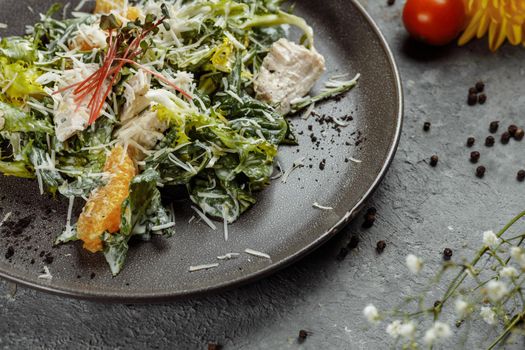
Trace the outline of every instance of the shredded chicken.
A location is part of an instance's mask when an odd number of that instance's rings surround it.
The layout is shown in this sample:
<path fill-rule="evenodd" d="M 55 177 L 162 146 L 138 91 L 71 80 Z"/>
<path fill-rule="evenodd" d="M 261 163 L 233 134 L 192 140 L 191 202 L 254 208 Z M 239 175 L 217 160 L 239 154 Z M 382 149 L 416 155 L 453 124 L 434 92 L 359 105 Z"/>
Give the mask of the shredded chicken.
<path fill-rule="evenodd" d="M 150 90 L 151 77 L 141 70 L 140 70 L 124 84 L 125 89 L 124 94 L 126 100 L 120 118 L 122 123 L 124 123 L 136 116 L 150 105 L 150 100 L 144 96 Z"/>
<path fill-rule="evenodd" d="M 88 105 L 91 96 L 87 96 L 81 103 L 77 104 L 72 90 L 68 90 L 51 96 L 53 96 L 55 106 L 54 111 L 54 120 L 56 137 L 61 142 L 63 142 L 80 131 L 82 131 L 87 128 L 90 116 L 90 109 Z M 72 69 L 64 71 L 62 75 L 53 75 L 49 80 L 54 80 L 59 82 L 58 87 L 63 88 L 69 85 L 76 83 L 85 79 L 92 74 L 99 68 L 97 64 L 80 65 Z M 105 82 L 105 89 L 109 83 Z"/>
<path fill-rule="evenodd" d="M 272 45 L 268 54 L 263 61 L 261 69 L 255 81 L 255 89 L 258 99 L 276 105 L 278 112 L 285 114 L 291 110 L 291 102 L 296 99 L 305 96 L 311 89 L 315 83 L 325 71 L 325 62 L 324 57 L 315 51 L 296 44 L 285 39 L 280 39 Z"/>
<path fill-rule="evenodd" d="M 167 128 L 167 124 L 159 119 L 156 111 L 147 110 L 135 118 L 129 121 L 117 131 L 116 136 L 118 138 L 123 142 L 129 144 L 134 151 L 133 154 L 136 160 L 142 159 L 144 156 L 144 151 L 153 149 L 156 144 L 164 137 L 163 133 Z"/>

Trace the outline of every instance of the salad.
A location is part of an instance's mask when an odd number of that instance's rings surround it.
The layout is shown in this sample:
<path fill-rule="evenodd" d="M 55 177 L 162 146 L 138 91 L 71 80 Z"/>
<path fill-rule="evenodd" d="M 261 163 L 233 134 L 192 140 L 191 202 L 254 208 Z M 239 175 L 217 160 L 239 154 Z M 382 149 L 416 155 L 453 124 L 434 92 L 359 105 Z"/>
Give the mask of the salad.
<path fill-rule="evenodd" d="M 132 3 L 125 0 L 96 0 L 94 13 L 72 12 L 72 18 L 59 20 L 60 6 L 55 5 L 21 36 L 3 38 L 0 42 L 0 171 L 7 176 L 36 179 L 40 190 L 67 197 L 69 204 L 66 227 L 56 240 L 57 244 L 78 240 L 92 253 L 103 253 L 114 275 L 122 269 L 131 237 L 147 240 L 153 235 L 170 236 L 175 233 L 175 207 L 162 198 L 162 191 L 174 186 L 185 186 L 195 212 L 207 223 L 210 219 L 223 221 L 227 240 L 227 227 L 256 202 L 254 194 L 269 185 L 279 147 L 297 143 L 286 117 L 327 98 L 346 92 L 356 85 L 358 77 L 348 81 L 330 81 L 318 96 L 307 95 L 325 70 L 325 59 L 315 50 L 313 31 L 303 19 L 280 9 L 280 0 L 203 0 L 171 1 L 145 0 Z M 298 28 L 304 34 L 298 44 L 285 38 L 290 25 Z M 72 215 L 75 198 L 86 202 L 76 221 Z"/>

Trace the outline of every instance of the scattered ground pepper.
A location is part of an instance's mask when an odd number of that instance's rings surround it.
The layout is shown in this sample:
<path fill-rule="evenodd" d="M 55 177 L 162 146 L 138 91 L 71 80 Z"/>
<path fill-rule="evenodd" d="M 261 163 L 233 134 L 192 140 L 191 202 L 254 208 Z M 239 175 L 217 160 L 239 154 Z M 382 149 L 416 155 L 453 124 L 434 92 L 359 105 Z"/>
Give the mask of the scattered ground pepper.
<path fill-rule="evenodd" d="M 93 271 L 90 275 L 90 279 L 94 279 L 94 278 L 96 275 Z"/>
<path fill-rule="evenodd" d="M 495 140 L 493 136 L 488 136 L 485 141 L 485 146 L 490 147 L 491 147 L 495 144 Z"/>
<path fill-rule="evenodd" d="M 433 167 L 437 166 L 438 162 L 439 159 L 437 155 L 433 155 L 432 157 L 431 155 L 430 161 L 430 165 Z"/>
<path fill-rule="evenodd" d="M 319 165 L 319 169 L 323 171 L 325 169 L 326 163 L 326 159 L 322 159 L 322 160 Z"/>
<path fill-rule="evenodd" d="M 472 147 L 475 143 L 475 138 L 473 137 L 469 137 L 467 140 L 467 147 Z"/>
<path fill-rule="evenodd" d="M 499 127 L 499 121 L 494 121 L 490 123 L 489 130 L 492 133 L 496 133 Z"/>
<path fill-rule="evenodd" d="M 445 248 L 443 252 L 443 258 L 445 261 L 449 261 L 451 258 L 453 254 L 453 251 L 449 248 Z"/>
<path fill-rule="evenodd" d="M 431 123 L 429 122 L 425 122 L 423 128 L 424 131 L 429 131 L 431 126 Z"/>
<path fill-rule="evenodd" d="M 473 163 L 477 163 L 479 161 L 480 157 L 480 153 L 477 151 L 473 151 L 472 153 L 471 151 L 470 157 L 470 161 Z"/>
<path fill-rule="evenodd" d="M 10 245 L 7 249 L 6 253 L 5 254 L 5 258 L 8 259 L 9 259 L 14 255 L 15 251 L 13 247 L 11 246 Z"/>
<path fill-rule="evenodd" d="M 483 178 L 485 174 L 486 170 L 486 167 L 484 166 L 479 166 L 478 168 L 477 166 L 476 172 L 476 176 L 479 178 Z"/>
<path fill-rule="evenodd" d="M 378 254 L 382 254 L 384 250 L 386 247 L 386 242 L 383 240 L 381 240 L 377 242 L 376 246 L 376 250 Z"/>
<path fill-rule="evenodd" d="M 523 169 L 522 169 L 518 171 L 517 176 L 517 180 L 521 182 L 525 181 L 525 170 Z"/>
<path fill-rule="evenodd" d="M 305 341 L 309 334 L 309 332 L 305 330 L 300 330 L 299 332 L 298 339 L 299 343 L 301 343 Z"/>
<path fill-rule="evenodd" d="M 507 131 L 505 131 L 501 136 L 501 143 L 504 144 L 508 144 L 510 140 L 511 136 L 509 132 Z"/>

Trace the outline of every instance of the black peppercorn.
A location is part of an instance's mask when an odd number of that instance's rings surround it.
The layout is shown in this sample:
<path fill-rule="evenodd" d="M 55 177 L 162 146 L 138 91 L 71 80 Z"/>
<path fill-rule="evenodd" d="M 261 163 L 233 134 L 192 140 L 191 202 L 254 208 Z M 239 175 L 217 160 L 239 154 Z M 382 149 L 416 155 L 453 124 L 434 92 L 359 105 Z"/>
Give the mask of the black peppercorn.
<path fill-rule="evenodd" d="M 431 123 L 429 122 L 425 122 L 423 128 L 424 131 L 429 131 L 431 126 Z"/>
<path fill-rule="evenodd" d="M 492 134 L 493 133 L 497 132 L 499 125 L 499 121 L 494 121 L 490 123 L 489 130 Z"/>
<path fill-rule="evenodd" d="M 387 5 L 390 6 L 394 5 L 395 4 L 395 0 L 387 0 Z"/>
<path fill-rule="evenodd" d="M 375 222 L 376 218 L 376 215 L 371 213 L 367 213 L 364 217 L 364 221 L 362 225 L 363 228 L 368 228 L 372 227 Z"/>
<path fill-rule="evenodd" d="M 494 145 L 495 141 L 494 137 L 492 136 L 488 136 L 485 141 L 485 145 L 488 147 L 492 147 Z"/>
<path fill-rule="evenodd" d="M 432 157 L 431 155 L 430 161 L 430 165 L 433 167 L 437 166 L 438 162 L 438 160 L 439 160 L 437 155 L 433 155 Z"/>
<path fill-rule="evenodd" d="M 466 142 L 467 147 L 472 147 L 475 143 L 475 138 L 471 137 L 470 136 L 467 140 L 467 144 Z"/>
<path fill-rule="evenodd" d="M 222 346 L 218 344 L 213 342 L 209 342 L 208 345 L 208 350 L 218 350 L 222 349 Z"/>
<path fill-rule="evenodd" d="M 377 242 L 376 246 L 376 250 L 378 254 L 384 253 L 383 252 L 386 247 L 386 242 L 383 240 L 381 240 Z"/>
<path fill-rule="evenodd" d="M 453 254 L 453 251 L 449 248 L 445 248 L 443 252 L 443 258 L 445 261 L 449 261 L 451 258 Z"/>
<path fill-rule="evenodd" d="M 478 103 L 480 104 L 484 104 L 486 102 L 487 98 L 488 97 L 484 94 L 480 94 L 478 97 Z"/>
<path fill-rule="evenodd" d="M 475 85 L 475 87 L 477 91 L 478 92 L 482 92 L 484 91 L 485 85 L 482 81 L 478 81 Z"/>
<path fill-rule="evenodd" d="M 477 95 L 475 94 L 469 94 L 468 97 L 467 101 L 468 105 L 473 106 L 477 103 L 478 99 Z"/>
<path fill-rule="evenodd" d="M 367 214 L 370 214 L 375 215 L 377 213 L 377 209 L 375 207 L 371 207 L 367 209 Z"/>
<path fill-rule="evenodd" d="M 518 128 L 515 133 L 514 135 L 514 139 L 518 141 L 521 141 L 525 135 L 525 133 L 523 129 L 522 128 Z"/>
<path fill-rule="evenodd" d="M 476 176 L 479 178 L 483 178 L 485 174 L 486 170 L 485 166 L 479 166 L 478 168 L 477 166 L 476 172 Z"/>
<path fill-rule="evenodd" d="M 308 332 L 305 330 L 300 330 L 299 333 L 298 337 L 298 341 L 302 343 L 303 342 L 305 341 L 308 336 Z"/>
<path fill-rule="evenodd" d="M 468 91 L 469 95 L 472 94 L 477 94 L 478 91 L 477 90 L 475 87 L 470 87 Z"/>
<path fill-rule="evenodd" d="M 517 180 L 521 182 L 525 181 L 525 170 L 522 169 L 518 171 L 517 176 Z"/>
<path fill-rule="evenodd" d="M 479 161 L 480 157 L 480 153 L 477 151 L 473 151 L 472 153 L 471 151 L 470 157 L 470 161 L 473 163 L 477 163 Z"/>
<path fill-rule="evenodd" d="M 501 135 L 501 143 L 504 144 L 508 144 L 511 137 L 510 133 L 507 131 L 505 132 Z"/>
<path fill-rule="evenodd" d="M 517 126 L 513 124 L 508 127 L 508 131 L 513 138 L 518 128 Z"/>

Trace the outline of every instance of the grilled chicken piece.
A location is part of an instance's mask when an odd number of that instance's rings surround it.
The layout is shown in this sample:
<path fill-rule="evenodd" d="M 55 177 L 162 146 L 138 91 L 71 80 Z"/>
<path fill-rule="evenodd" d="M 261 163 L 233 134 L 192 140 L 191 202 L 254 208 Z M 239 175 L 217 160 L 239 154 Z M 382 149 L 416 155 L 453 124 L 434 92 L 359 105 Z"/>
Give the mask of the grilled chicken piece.
<path fill-rule="evenodd" d="M 63 142 L 79 132 L 87 128 L 90 116 L 90 109 L 88 105 L 91 98 L 91 94 L 86 97 L 81 103 L 77 104 L 72 89 L 60 93 L 52 95 L 53 97 L 55 106 L 54 111 L 54 120 L 56 137 L 61 142 Z M 54 74 L 41 77 L 42 81 L 58 81 L 58 88 L 63 88 L 72 84 L 82 81 L 87 78 L 99 68 L 97 64 L 87 64 L 65 71 L 60 75 Z M 105 82 L 104 89 L 107 88 L 107 82 Z"/>
<path fill-rule="evenodd" d="M 124 143 L 128 143 L 132 151 L 132 157 L 136 160 L 143 159 L 147 151 L 153 149 L 157 143 L 164 137 L 163 132 L 168 128 L 167 124 L 159 119 L 156 111 L 148 110 L 130 120 L 117 131 L 116 136 Z"/>
<path fill-rule="evenodd" d="M 255 90 L 258 99 L 275 105 L 278 111 L 283 114 L 288 113 L 291 109 L 291 102 L 296 99 L 304 96 L 308 93 L 325 70 L 325 62 L 324 57 L 315 51 L 296 44 L 285 39 L 280 39 L 271 46 L 270 51 L 263 61 L 262 67 L 254 83 Z"/>
<path fill-rule="evenodd" d="M 139 70 L 134 76 L 128 79 L 124 84 L 124 94 L 126 101 L 124 104 L 120 118 L 121 122 L 125 123 L 126 122 L 137 115 L 144 110 L 150 105 L 150 100 L 144 96 L 150 90 L 151 77 L 141 70 Z"/>

